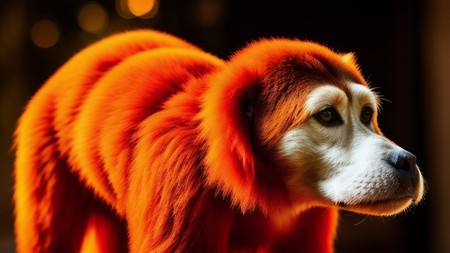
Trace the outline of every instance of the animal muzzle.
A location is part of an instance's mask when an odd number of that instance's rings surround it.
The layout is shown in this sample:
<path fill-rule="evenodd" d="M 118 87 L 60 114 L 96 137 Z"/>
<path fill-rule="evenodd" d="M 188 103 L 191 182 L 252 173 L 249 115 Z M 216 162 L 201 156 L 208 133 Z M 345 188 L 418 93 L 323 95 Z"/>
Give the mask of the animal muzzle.
<path fill-rule="evenodd" d="M 416 195 L 417 188 L 420 187 L 421 181 L 421 176 L 418 168 L 416 164 L 416 156 L 409 152 L 405 150 L 401 149 L 395 149 L 397 150 L 392 150 L 387 153 L 387 161 L 393 168 L 399 180 L 401 187 L 407 192 L 411 192 L 412 195 Z M 419 197 L 418 195 L 413 198 Z"/>

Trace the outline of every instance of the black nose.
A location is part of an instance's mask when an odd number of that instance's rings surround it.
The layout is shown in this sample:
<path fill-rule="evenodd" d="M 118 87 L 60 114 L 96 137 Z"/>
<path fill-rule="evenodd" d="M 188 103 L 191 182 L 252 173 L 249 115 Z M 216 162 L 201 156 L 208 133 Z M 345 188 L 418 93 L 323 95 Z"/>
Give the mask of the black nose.
<path fill-rule="evenodd" d="M 388 153 L 387 158 L 388 162 L 394 167 L 397 169 L 405 171 L 409 171 L 413 170 L 416 166 L 416 156 L 409 152 L 404 150 L 393 150 Z"/>

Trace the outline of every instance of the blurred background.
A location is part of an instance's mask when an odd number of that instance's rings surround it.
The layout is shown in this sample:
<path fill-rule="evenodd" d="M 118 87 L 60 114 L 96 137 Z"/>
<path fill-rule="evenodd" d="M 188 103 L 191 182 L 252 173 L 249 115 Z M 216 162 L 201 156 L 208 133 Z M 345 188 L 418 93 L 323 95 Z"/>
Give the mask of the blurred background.
<path fill-rule="evenodd" d="M 383 108 L 379 121 L 384 134 L 401 146 L 416 154 L 429 188 L 427 195 L 420 205 L 394 217 L 369 217 L 346 212 L 342 212 L 336 247 L 337 253 L 374 252 L 450 252 L 450 14 L 450 0 L 405 0 L 401 1 L 359 0 L 331 1 L 321 0 L 307 1 L 191 0 L 98 0 L 94 1 L 68 0 L 12 1 L 0 0 L 0 252 L 14 252 L 13 215 L 12 195 L 13 189 L 13 153 L 11 149 L 12 137 L 16 122 L 27 101 L 49 76 L 70 57 L 87 45 L 113 33 L 139 28 L 149 28 L 165 31 L 185 39 L 216 55 L 226 59 L 234 52 L 253 40 L 264 37 L 285 37 L 316 41 L 340 52 L 354 52 L 357 56 L 364 75 L 383 97 Z"/>

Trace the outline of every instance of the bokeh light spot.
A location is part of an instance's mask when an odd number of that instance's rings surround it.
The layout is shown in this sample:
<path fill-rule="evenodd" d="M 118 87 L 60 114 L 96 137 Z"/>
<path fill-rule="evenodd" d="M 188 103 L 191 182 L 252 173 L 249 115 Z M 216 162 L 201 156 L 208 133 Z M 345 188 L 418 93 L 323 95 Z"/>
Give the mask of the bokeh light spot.
<path fill-rule="evenodd" d="M 103 7 L 99 4 L 95 2 L 91 2 L 82 6 L 78 14 L 78 22 L 81 28 L 86 31 L 92 33 L 100 33 L 107 27 L 108 21 L 108 14 Z"/>
<path fill-rule="evenodd" d="M 127 19 L 131 19 L 135 17 L 130 11 L 128 7 L 128 0 L 116 0 L 115 5 L 117 13 L 123 18 Z"/>
<path fill-rule="evenodd" d="M 155 0 L 128 0 L 128 8 L 130 12 L 134 15 L 139 17 L 144 16 L 152 11 L 152 10 L 155 6 Z"/>
<path fill-rule="evenodd" d="M 32 42 L 37 46 L 41 48 L 49 48 L 53 46 L 58 42 L 60 35 L 59 29 L 55 23 L 51 21 L 46 19 L 43 19 L 38 21 L 32 26 L 30 35 L 31 37 Z"/>

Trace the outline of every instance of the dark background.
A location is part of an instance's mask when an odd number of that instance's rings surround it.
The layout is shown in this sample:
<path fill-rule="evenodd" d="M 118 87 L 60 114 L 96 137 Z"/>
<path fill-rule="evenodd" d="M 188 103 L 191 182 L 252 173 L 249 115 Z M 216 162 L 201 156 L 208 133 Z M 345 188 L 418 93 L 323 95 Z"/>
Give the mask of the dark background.
<path fill-rule="evenodd" d="M 12 172 L 13 154 L 10 150 L 15 123 L 28 99 L 56 69 L 72 55 L 87 45 L 110 34 L 136 28 L 151 28 L 168 32 L 185 39 L 216 55 L 226 59 L 234 52 L 253 40 L 265 37 L 297 38 L 319 42 L 339 52 L 354 52 L 366 78 L 383 97 L 383 109 L 379 118 L 380 126 L 385 135 L 401 146 L 417 155 L 419 164 L 429 184 L 429 193 L 420 205 L 394 217 L 369 217 L 346 212 L 342 212 L 336 247 L 336 252 L 450 252 L 450 234 L 447 210 L 441 203 L 448 200 L 446 181 L 448 168 L 446 162 L 449 145 L 448 135 L 442 136 L 450 126 L 448 101 L 450 97 L 448 80 L 449 65 L 443 56 L 448 55 L 449 47 L 442 40 L 450 42 L 449 36 L 444 36 L 450 28 L 450 9 L 446 1 L 405 1 L 351 1 L 289 1 L 197 0 L 193 1 L 175 0 L 160 0 L 152 12 L 153 17 L 140 17 L 125 18 L 119 15 L 117 4 L 121 1 L 59 1 L 42 0 L 38 1 L 0 1 L 0 206 L 0 252 L 14 252 L 12 205 L 11 199 L 13 186 Z M 103 27 L 96 31 L 85 31 L 80 25 L 80 12 L 89 4 L 100 6 L 108 14 Z M 37 35 L 32 32 L 33 28 L 40 20 L 50 20 L 57 27 L 58 37 L 53 46 L 42 48 L 34 41 L 46 36 L 46 30 Z"/>

